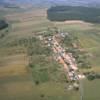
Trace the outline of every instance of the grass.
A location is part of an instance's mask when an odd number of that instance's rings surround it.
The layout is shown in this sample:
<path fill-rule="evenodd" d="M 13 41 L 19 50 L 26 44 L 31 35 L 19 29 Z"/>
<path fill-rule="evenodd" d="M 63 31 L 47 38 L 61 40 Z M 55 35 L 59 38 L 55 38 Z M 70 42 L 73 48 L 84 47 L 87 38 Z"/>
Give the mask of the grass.
<path fill-rule="evenodd" d="M 14 78 L 15 79 L 17 78 L 13 76 L 13 78 L 9 77 L 11 78 L 8 77 L 5 82 L 4 80 L 4 83 L 0 82 L 0 98 L 3 100 L 14 100 L 12 99 L 17 100 L 28 100 L 29 97 L 31 99 L 29 100 L 33 100 L 33 85 L 32 81 L 28 79 L 27 81 L 27 78 L 23 78 L 27 76 L 25 76 L 21 78 L 21 82 L 20 79 L 17 79 L 15 82 Z M 28 77 L 29 79 L 29 76 Z M 8 80 L 9 79 L 11 80 Z"/>
<path fill-rule="evenodd" d="M 100 98 L 99 91 L 100 93 L 99 83 L 100 85 L 100 80 L 96 80 L 92 81 L 85 80 L 83 83 L 84 93 L 84 100 L 99 100 Z"/>
<path fill-rule="evenodd" d="M 45 95 L 45 100 L 53 100 L 57 99 L 58 100 L 63 100 L 67 99 L 71 100 L 69 99 L 73 100 L 77 100 L 80 98 L 77 98 L 78 96 L 80 94 L 76 93 L 77 96 L 75 96 L 74 92 L 76 91 L 70 91 L 70 92 L 63 88 L 67 87 L 66 86 L 66 84 L 56 83 L 52 82 L 54 83 L 50 82 L 46 82 L 48 83 L 41 84 L 37 87 L 36 87 L 38 92 L 39 92 Z"/>

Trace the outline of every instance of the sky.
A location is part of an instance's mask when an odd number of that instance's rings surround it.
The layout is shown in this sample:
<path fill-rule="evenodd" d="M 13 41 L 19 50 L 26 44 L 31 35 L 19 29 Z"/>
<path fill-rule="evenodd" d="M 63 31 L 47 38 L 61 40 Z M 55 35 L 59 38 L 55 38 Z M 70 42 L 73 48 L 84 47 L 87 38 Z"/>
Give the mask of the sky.
<path fill-rule="evenodd" d="M 49 6 L 54 5 L 66 5 L 79 6 L 99 6 L 100 4 L 100 0 L 0 0 L 0 2 L 3 1 L 4 3 L 4 1 L 9 3 L 18 4 L 26 4 L 24 3 L 28 4 L 29 4 L 29 3 L 34 5 L 34 6 L 38 5 L 38 6 L 42 5 L 46 6 L 45 5 Z"/>

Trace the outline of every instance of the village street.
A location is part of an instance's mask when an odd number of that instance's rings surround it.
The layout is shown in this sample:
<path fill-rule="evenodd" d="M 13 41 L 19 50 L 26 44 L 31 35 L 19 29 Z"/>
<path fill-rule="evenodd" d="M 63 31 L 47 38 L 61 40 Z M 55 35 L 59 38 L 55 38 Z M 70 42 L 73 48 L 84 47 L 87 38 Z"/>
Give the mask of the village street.
<path fill-rule="evenodd" d="M 53 52 L 54 52 L 56 56 L 56 60 L 61 64 L 63 65 L 65 74 L 67 79 L 69 80 L 67 81 L 79 81 L 79 79 L 85 78 L 85 76 L 78 73 L 77 73 L 79 69 L 78 69 L 75 59 L 72 55 L 72 53 L 66 53 L 66 51 L 62 46 L 61 48 L 60 42 L 59 44 L 56 38 L 56 36 L 53 36 L 50 40 L 49 38 L 49 43 L 51 43 Z"/>

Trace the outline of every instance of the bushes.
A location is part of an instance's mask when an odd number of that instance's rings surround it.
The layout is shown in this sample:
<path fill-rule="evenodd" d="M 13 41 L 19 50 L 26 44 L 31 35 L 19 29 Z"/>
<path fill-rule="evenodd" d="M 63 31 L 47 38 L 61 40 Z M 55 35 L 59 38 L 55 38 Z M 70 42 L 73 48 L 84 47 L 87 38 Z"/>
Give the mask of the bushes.
<path fill-rule="evenodd" d="M 29 66 L 30 66 L 32 70 L 33 80 L 37 86 L 39 83 L 46 82 L 49 80 L 48 67 L 49 63 L 50 64 L 48 60 L 48 58 L 51 52 L 51 49 L 45 46 L 42 42 L 43 41 L 41 41 L 38 39 L 34 37 L 34 38 L 27 40 L 29 39 L 25 39 L 20 43 L 24 44 L 24 43 L 27 45 L 23 45 L 27 47 L 27 53 L 30 59 L 29 60 Z"/>
<path fill-rule="evenodd" d="M 58 33 L 58 28 L 56 27 L 49 28 L 49 26 L 47 29 L 43 34 L 44 37 L 48 37 L 52 36 L 57 33 Z"/>
<path fill-rule="evenodd" d="M 90 55 L 89 57 L 88 52 L 82 51 L 81 50 L 77 48 L 78 49 L 73 48 L 72 51 L 73 57 L 75 58 L 78 65 L 78 67 L 83 68 L 91 68 Z"/>
<path fill-rule="evenodd" d="M 39 81 L 35 81 L 35 84 L 38 85 L 39 85 Z"/>
<path fill-rule="evenodd" d="M 0 29 L 1 31 L 2 29 L 3 31 L 0 32 L 0 39 L 4 38 L 8 33 L 8 28 L 8 23 L 4 20 L 0 20 Z M 7 29 L 6 29 L 4 28 L 7 28 Z M 3 29 L 5 29 L 5 30 L 3 30 Z"/>
<path fill-rule="evenodd" d="M 1 20 L 0 21 L 0 30 L 1 30 L 8 27 L 8 23 L 5 22 L 7 21 Z"/>
<path fill-rule="evenodd" d="M 88 80 L 100 79 L 100 74 L 93 72 L 88 72 L 83 74 L 86 75 Z"/>
<path fill-rule="evenodd" d="M 39 67 L 37 69 L 35 68 L 32 69 L 32 72 L 33 80 L 37 86 L 40 82 L 41 83 L 49 81 L 49 76 L 48 71 L 42 68 L 44 66 L 41 66 L 42 71 L 38 69 Z"/>
<path fill-rule="evenodd" d="M 31 55 L 37 55 L 35 54 L 40 55 L 44 55 L 42 54 L 46 55 L 50 55 L 51 51 L 51 49 L 50 48 L 43 45 L 40 40 L 35 41 L 37 42 L 32 42 L 32 44 L 30 44 L 30 46 L 28 48 L 29 53 L 28 51 L 29 55 L 33 56 Z"/>
<path fill-rule="evenodd" d="M 30 63 L 29 62 L 29 67 L 34 68 L 36 66 L 34 64 Z"/>
<path fill-rule="evenodd" d="M 6 44 L 6 46 L 13 47 L 18 46 L 26 48 L 26 49 L 30 46 L 34 45 L 35 42 L 39 40 L 35 37 L 28 37 L 26 38 L 19 38 L 18 40 L 18 38 L 14 40 L 10 41 Z"/>
<path fill-rule="evenodd" d="M 36 43 L 33 44 L 35 45 L 28 47 L 28 55 L 32 56 L 33 55 L 37 55 L 35 54 L 39 55 L 43 55 L 42 54 L 46 55 L 50 55 L 51 51 L 48 47 L 43 46 L 39 43 L 34 44 Z"/>
<path fill-rule="evenodd" d="M 78 48 L 79 43 L 78 38 L 72 34 L 70 34 L 66 36 L 63 40 L 64 45 L 68 47 L 69 48 L 65 51 L 68 52 L 72 53 L 73 56 L 76 60 L 78 67 L 83 68 L 91 68 L 91 65 L 89 60 L 89 56 L 86 54 L 88 53 L 80 50 L 79 51 L 79 46 Z M 76 46 L 75 47 L 71 44 L 75 44 Z"/>
<path fill-rule="evenodd" d="M 87 76 L 88 80 L 94 80 L 96 78 L 94 74 L 90 74 Z"/>
<path fill-rule="evenodd" d="M 17 41 L 19 45 L 27 47 L 31 45 L 35 45 L 33 44 L 36 43 L 38 41 L 39 41 L 36 37 L 33 37 L 29 38 L 22 38 Z"/>
<path fill-rule="evenodd" d="M 76 58 L 77 63 L 80 68 L 91 68 L 91 64 L 89 60 L 89 57 L 85 55 L 87 54 L 83 53 L 85 54 L 81 53 L 79 54 L 78 55 Z"/>
<path fill-rule="evenodd" d="M 98 79 L 100 79 L 100 74 L 97 74 L 94 76 Z"/>
<path fill-rule="evenodd" d="M 43 94 L 41 94 L 40 97 L 43 98 L 46 96 Z"/>
<path fill-rule="evenodd" d="M 62 40 L 62 42 L 65 46 L 69 47 L 69 49 L 73 51 L 74 50 L 70 47 L 73 47 L 73 43 L 74 44 L 78 45 L 78 38 L 73 34 L 69 33 L 69 34 L 65 36 Z"/>

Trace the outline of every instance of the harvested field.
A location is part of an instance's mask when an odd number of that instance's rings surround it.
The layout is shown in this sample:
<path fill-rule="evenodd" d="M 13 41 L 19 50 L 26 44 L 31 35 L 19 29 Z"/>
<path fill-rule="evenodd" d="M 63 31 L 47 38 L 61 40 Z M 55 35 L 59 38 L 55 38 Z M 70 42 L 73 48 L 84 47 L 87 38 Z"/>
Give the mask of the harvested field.
<path fill-rule="evenodd" d="M 27 72 L 27 67 L 26 67 L 28 63 L 27 58 L 26 60 L 25 55 L 13 55 L 15 56 L 4 57 L 1 62 L 0 69 L 0 77 L 10 76 L 15 75 L 22 75 L 27 73 L 28 71 Z"/>

